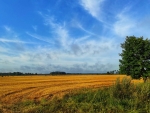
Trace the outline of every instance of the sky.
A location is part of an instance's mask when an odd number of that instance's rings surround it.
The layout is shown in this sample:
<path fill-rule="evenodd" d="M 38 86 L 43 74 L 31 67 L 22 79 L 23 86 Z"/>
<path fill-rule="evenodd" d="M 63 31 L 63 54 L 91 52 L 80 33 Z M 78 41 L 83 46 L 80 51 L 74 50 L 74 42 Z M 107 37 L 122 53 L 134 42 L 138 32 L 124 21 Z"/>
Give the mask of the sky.
<path fill-rule="evenodd" d="M 126 36 L 133 36 L 139 37 L 150 38 L 150 0 L 0 0 L 0 72 L 21 72 L 28 73 L 26 72 L 37 73 L 49 73 L 53 71 L 64 71 L 68 73 L 101 73 L 105 72 L 119 69 L 119 59 L 122 59 L 119 55 L 122 51 L 120 44 L 125 41 Z"/>

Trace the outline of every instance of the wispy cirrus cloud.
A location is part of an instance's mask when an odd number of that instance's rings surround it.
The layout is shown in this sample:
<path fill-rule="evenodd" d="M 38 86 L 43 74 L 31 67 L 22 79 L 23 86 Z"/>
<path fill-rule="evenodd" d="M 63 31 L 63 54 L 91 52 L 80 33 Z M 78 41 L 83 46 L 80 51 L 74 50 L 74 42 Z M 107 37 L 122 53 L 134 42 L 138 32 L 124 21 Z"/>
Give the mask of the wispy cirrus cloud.
<path fill-rule="evenodd" d="M 44 18 L 45 24 L 46 25 L 53 29 L 53 33 L 52 31 L 53 35 L 53 38 L 57 40 L 57 42 L 58 42 L 64 47 L 68 47 L 66 46 L 70 43 L 71 39 L 69 35 L 69 31 L 66 27 L 65 22 L 63 24 L 59 23 L 56 23 L 54 17 L 51 17 L 47 15 L 45 17 L 42 13 L 42 17 Z"/>
<path fill-rule="evenodd" d="M 74 19 L 73 18 L 72 22 L 71 22 L 73 27 L 80 29 L 80 30 L 85 32 L 86 33 L 88 34 L 86 35 L 91 35 L 97 37 L 99 37 L 99 35 L 95 34 L 97 33 L 92 32 L 89 30 L 88 30 L 84 27 L 83 26 L 80 22 Z"/>
<path fill-rule="evenodd" d="M 35 30 L 33 31 L 37 31 L 38 27 L 35 25 L 31 27 Z"/>
<path fill-rule="evenodd" d="M 89 15 L 90 14 L 95 18 L 100 21 L 103 21 L 102 17 L 102 13 L 101 9 L 102 5 L 105 0 L 82 0 L 80 1 L 81 7 L 82 5 L 84 9 L 88 11 Z"/>
<path fill-rule="evenodd" d="M 26 32 L 26 34 L 36 39 L 50 44 L 54 44 L 54 42 L 47 37 L 42 36 L 35 34 L 31 34 L 33 33 Z"/>
<path fill-rule="evenodd" d="M 134 33 L 136 25 L 137 24 L 135 19 L 130 17 L 130 15 L 128 13 L 130 10 L 127 8 L 123 9 L 122 11 L 116 15 L 116 17 L 117 21 L 113 24 L 113 27 L 114 33 L 118 35 L 119 36 L 123 37 L 131 35 L 134 35 L 135 31 Z"/>
<path fill-rule="evenodd" d="M 149 21 L 150 15 L 148 15 L 143 18 L 136 18 L 136 15 L 132 15 L 130 14 L 131 10 L 132 7 L 130 6 L 131 7 L 127 6 L 129 7 L 125 7 L 120 13 L 116 14 L 116 22 L 113 23 L 113 25 L 112 29 L 114 33 L 115 34 L 119 36 L 119 37 L 123 37 L 130 36 L 134 35 L 138 37 L 143 36 L 149 37 L 150 36 L 149 33 L 149 28 L 148 30 L 150 23 L 149 25 Z"/>
<path fill-rule="evenodd" d="M 14 39 L 10 40 L 12 39 L 0 38 L 0 42 L 5 43 L 16 43 L 29 44 L 35 44 L 35 42 L 28 42 L 17 40 L 12 40 Z"/>
<path fill-rule="evenodd" d="M 9 26 L 5 25 L 4 24 L 4 28 L 7 32 L 11 32 L 12 30 Z"/>
<path fill-rule="evenodd" d="M 74 27 L 76 27 L 78 28 L 86 33 L 86 35 L 79 38 L 73 37 L 71 37 L 69 31 L 70 33 L 71 28 L 69 29 L 67 29 L 68 27 L 66 22 L 60 23 L 55 22 L 55 18 L 49 15 L 45 15 L 42 13 L 39 14 L 44 18 L 44 23 L 47 27 L 48 25 L 50 29 L 53 29 L 52 34 L 53 32 L 53 40 L 57 40 L 62 47 L 60 48 L 64 51 L 66 51 L 66 53 L 77 55 L 83 55 L 94 54 L 98 54 L 103 53 L 103 51 L 111 50 L 114 46 L 113 45 L 114 41 L 110 39 L 107 40 L 107 39 L 101 37 L 94 33 L 87 30 L 77 21 L 76 20 L 72 21 L 74 24 L 73 28 Z M 95 36 L 97 37 L 99 38 L 95 38 Z M 84 42 L 84 43 L 82 42 L 83 40 Z"/>
<path fill-rule="evenodd" d="M 21 36 L 10 27 L 6 25 L 2 27 L 4 28 L 3 29 L 8 32 L 5 33 L 5 31 L 1 37 L 0 35 L 0 42 L 3 42 L 1 43 L 9 45 L 16 44 L 17 45 L 22 44 L 22 46 L 25 44 L 36 44 L 36 42 L 28 41 L 24 41 L 26 40 L 21 37 L 23 36 Z"/>

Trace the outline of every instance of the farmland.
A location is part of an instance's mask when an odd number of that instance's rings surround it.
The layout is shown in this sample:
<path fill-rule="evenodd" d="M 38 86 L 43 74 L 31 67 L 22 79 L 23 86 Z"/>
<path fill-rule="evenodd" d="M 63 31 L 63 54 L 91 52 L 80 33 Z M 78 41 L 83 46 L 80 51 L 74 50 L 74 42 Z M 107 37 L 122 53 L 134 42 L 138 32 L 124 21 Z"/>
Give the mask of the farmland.
<path fill-rule="evenodd" d="M 100 75 L 102 76 L 89 75 L 87 76 L 83 75 L 81 76 L 22 76 L 16 77 L 18 76 L 12 77 L 1 77 L 0 80 L 0 102 L 5 104 L 9 104 L 14 103 L 20 101 L 24 99 L 32 99 L 37 100 L 41 98 L 50 98 L 56 95 L 59 96 L 61 96 L 66 93 L 73 90 L 81 88 L 96 88 L 104 86 L 108 86 L 114 83 L 114 82 L 118 77 L 122 78 L 126 76 L 124 75 L 120 75 L 122 76 L 116 75 Z"/>
<path fill-rule="evenodd" d="M 116 79 L 119 78 L 121 79 L 127 76 L 125 75 L 80 75 L 70 75 L 66 76 L 17 76 L 1 77 L 0 80 L 0 106 L 12 105 L 19 102 L 26 100 L 38 101 L 39 100 L 43 99 L 50 100 L 54 97 L 62 97 L 66 94 L 79 89 L 95 89 L 109 86 L 115 83 Z M 135 82 L 142 82 L 142 80 L 132 80 Z"/>

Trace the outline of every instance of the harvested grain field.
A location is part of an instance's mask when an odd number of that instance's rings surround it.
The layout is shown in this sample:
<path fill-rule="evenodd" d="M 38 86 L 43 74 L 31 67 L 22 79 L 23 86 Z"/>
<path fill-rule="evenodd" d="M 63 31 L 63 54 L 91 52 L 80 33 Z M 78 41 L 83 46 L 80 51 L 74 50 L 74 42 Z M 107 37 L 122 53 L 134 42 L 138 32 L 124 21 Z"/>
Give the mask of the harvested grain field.
<path fill-rule="evenodd" d="M 97 88 L 105 86 L 108 86 L 114 83 L 116 79 L 116 78 L 120 77 L 121 78 L 125 77 L 125 75 L 96 75 L 88 75 L 76 76 L 70 75 L 72 76 L 19 76 L 1 77 L 0 80 L 0 104 L 11 104 L 16 102 L 21 101 L 25 99 L 37 100 L 42 98 L 46 98 L 49 99 L 56 95 L 58 96 L 62 96 L 64 94 L 73 90 L 79 89 L 82 88 Z"/>

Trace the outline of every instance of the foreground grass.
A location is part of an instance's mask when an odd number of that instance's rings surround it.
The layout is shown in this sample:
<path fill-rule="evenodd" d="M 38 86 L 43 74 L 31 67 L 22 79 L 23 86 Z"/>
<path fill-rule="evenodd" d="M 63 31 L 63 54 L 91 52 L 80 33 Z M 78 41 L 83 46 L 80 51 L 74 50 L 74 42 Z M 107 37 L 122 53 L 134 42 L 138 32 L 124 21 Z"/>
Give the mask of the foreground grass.
<path fill-rule="evenodd" d="M 58 98 L 55 98 L 51 100 L 41 99 L 40 101 L 36 101 L 26 100 L 18 103 L 14 105 L 0 107 L 0 112 L 4 112 L 25 113 L 76 113 L 74 112 L 81 113 L 131 113 L 150 113 L 150 82 L 137 84 L 136 85 L 131 82 L 131 79 L 124 78 L 123 80 L 117 79 L 115 84 L 113 86 L 105 88 L 95 90 L 89 89 L 83 89 L 79 91 L 70 93 L 65 95 L 62 99 Z"/>

